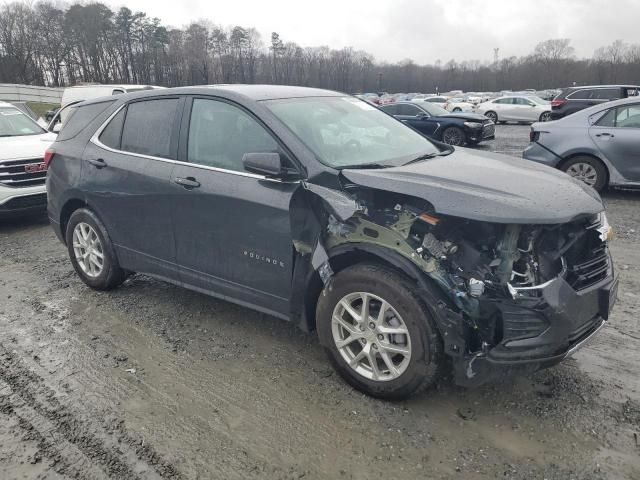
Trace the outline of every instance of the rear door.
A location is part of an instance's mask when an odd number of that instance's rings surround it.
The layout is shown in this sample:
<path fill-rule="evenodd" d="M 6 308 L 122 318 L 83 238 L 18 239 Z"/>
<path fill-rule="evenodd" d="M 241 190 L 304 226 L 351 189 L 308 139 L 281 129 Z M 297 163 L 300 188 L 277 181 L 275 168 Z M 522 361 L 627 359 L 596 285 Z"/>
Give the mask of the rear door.
<path fill-rule="evenodd" d="M 87 203 L 94 209 L 104 223 L 115 246 L 120 263 L 124 268 L 170 278 L 174 276 L 175 247 L 171 219 L 171 173 L 177 153 L 178 131 L 182 98 L 164 96 L 128 103 L 117 111 L 93 137 L 84 152 L 82 174 Z"/>
<path fill-rule="evenodd" d="M 640 103 L 611 108 L 596 124 L 591 127 L 589 132 L 591 137 L 600 150 L 626 180 L 632 182 L 640 182 Z"/>
<path fill-rule="evenodd" d="M 514 106 L 513 104 L 514 98 L 506 98 L 498 99 L 494 101 L 494 108 L 497 114 L 500 121 L 505 121 L 514 120 Z"/>
<path fill-rule="evenodd" d="M 245 153 L 277 152 L 287 156 L 280 144 L 270 131 L 249 112 L 237 104 L 211 97 L 197 98 L 190 99 L 185 111 L 181 137 L 180 160 L 172 174 L 172 212 L 176 245 L 176 257 L 183 282 L 200 289 L 253 306 L 273 314 L 284 317 L 288 316 L 293 262 L 293 252 L 289 210 L 291 197 L 301 183 L 281 181 L 250 173 L 244 170 L 242 159 Z"/>

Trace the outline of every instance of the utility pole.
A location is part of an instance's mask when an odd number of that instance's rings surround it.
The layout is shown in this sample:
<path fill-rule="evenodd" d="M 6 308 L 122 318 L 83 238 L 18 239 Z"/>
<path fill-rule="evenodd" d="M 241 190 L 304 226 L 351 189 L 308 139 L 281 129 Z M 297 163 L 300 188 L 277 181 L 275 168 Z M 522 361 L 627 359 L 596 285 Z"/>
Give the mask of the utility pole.
<path fill-rule="evenodd" d="M 494 63 L 497 67 L 497 65 L 499 61 L 499 48 L 495 48 L 493 49 L 494 53 Z"/>
<path fill-rule="evenodd" d="M 383 73 L 381 72 L 378 73 L 377 86 L 377 92 L 381 92 L 382 90 L 382 79 Z"/>

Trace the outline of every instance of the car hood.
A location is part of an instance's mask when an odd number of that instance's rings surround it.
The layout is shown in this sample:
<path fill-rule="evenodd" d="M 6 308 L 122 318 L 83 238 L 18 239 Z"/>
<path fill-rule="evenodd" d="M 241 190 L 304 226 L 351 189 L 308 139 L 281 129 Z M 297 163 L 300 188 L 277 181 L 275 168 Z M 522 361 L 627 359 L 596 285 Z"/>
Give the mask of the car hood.
<path fill-rule="evenodd" d="M 435 118 L 452 118 L 461 119 L 466 121 L 479 122 L 481 123 L 489 120 L 483 115 L 473 113 L 455 112 L 457 113 L 452 113 L 445 115 L 441 115 Z"/>
<path fill-rule="evenodd" d="M 358 185 L 418 197 L 430 202 L 438 213 L 486 222 L 530 224 L 554 224 L 565 223 L 582 216 L 599 213 L 605 209 L 595 190 L 559 171 L 546 166 L 503 155 L 461 148 L 457 148 L 452 154 L 403 166 L 380 169 L 343 169 L 342 174 L 348 180 Z"/>
<path fill-rule="evenodd" d="M 56 135 L 52 133 L 44 133 L 44 134 L 7 137 L 0 137 L 0 161 L 18 159 L 43 157 L 45 150 L 56 140 Z"/>

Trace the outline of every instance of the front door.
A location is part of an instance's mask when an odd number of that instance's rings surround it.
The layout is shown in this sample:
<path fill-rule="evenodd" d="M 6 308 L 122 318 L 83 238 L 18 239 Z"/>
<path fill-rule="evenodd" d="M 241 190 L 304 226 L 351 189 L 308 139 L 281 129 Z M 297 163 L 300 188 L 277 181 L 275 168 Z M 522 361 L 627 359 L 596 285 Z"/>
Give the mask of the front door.
<path fill-rule="evenodd" d="M 88 145 L 84 151 L 82 175 L 87 203 L 101 218 L 115 246 L 121 266 L 127 269 L 172 278 L 174 274 L 175 249 L 171 219 L 171 173 L 177 153 L 178 133 L 177 123 L 180 116 L 183 99 L 176 97 L 164 97 L 133 102 L 120 109 Z"/>
<path fill-rule="evenodd" d="M 403 103 L 397 105 L 398 111 L 397 118 L 411 126 L 415 129 L 428 136 L 433 135 L 438 127 L 438 123 L 430 118 L 430 115 L 425 112 L 417 106 L 409 104 L 401 104 Z"/>
<path fill-rule="evenodd" d="M 293 192 L 300 187 L 299 182 L 285 182 L 245 172 L 241 159 L 245 153 L 283 152 L 279 144 L 257 119 L 239 106 L 225 101 L 208 98 L 194 98 L 187 107 L 184 123 L 188 125 L 181 137 L 180 160 L 172 174 L 173 219 L 177 261 L 183 282 L 193 287 L 252 306 L 282 317 L 288 316 L 293 262 L 293 250 L 290 225 L 289 207 Z"/>
<path fill-rule="evenodd" d="M 626 180 L 632 182 L 640 182 L 640 103 L 613 108 L 594 125 L 590 128 L 589 133 L 592 139 L 602 153 L 613 165 Z"/>

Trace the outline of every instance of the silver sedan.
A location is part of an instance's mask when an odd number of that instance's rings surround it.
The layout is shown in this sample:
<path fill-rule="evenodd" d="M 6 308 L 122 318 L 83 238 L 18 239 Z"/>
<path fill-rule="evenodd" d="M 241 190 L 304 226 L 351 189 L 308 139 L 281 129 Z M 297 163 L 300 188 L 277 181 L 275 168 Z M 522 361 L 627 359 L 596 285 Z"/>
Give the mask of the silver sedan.
<path fill-rule="evenodd" d="M 582 181 L 600 192 L 608 186 L 640 187 L 640 97 L 631 97 L 591 107 L 556 121 L 533 124 L 530 135 L 531 144 L 523 152 L 524 158 L 555 167 Z"/>

